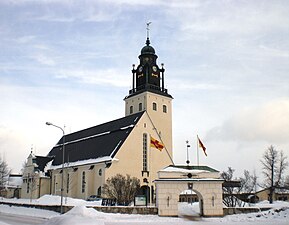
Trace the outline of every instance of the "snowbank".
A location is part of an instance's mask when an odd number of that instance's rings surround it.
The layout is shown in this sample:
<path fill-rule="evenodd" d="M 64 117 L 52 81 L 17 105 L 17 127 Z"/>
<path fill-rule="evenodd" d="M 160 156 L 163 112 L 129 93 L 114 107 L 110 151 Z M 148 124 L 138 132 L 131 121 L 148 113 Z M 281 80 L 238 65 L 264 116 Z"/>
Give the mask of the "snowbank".
<path fill-rule="evenodd" d="M 51 218 L 56 216 L 60 214 L 59 213 L 51 211 L 38 209 L 33 208 L 17 207 L 5 205 L 0 205 L 0 213 L 3 213 L 17 215 L 31 216 L 34 217 L 47 218 Z M 0 224 L 1 225 L 1 222 Z"/>

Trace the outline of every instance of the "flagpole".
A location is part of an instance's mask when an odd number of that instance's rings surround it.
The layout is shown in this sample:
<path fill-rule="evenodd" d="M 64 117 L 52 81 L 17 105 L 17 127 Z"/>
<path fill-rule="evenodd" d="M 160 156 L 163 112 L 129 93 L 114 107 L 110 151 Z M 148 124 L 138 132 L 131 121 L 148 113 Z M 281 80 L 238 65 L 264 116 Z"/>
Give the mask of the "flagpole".
<path fill-rule="evenodd" d="M 151 162 L 150 164 L 152 156 L 151 146 L 150 146 L 151 144 L 151 136 L 150 134 L 149 146 L 151 147 L 147 148 L 149 149 L 149 155 L 148 153 L 149 158 L 148 162 L 149 166 L 148 164 L 148 169 L 150 172 L 152 168 L 151 167 Z M 149 199 L 150 205 L 152 205 L 152 195 L 151 190 L 150 179 L 151 181 L 150 176 L 150 175 L 148 172 L 147 176 L 148 174 L 148 182 L 149 196 L 148 195 Z M 147 202 L 148 204 L 148 201 Z"/>
<path fill-rule="evenodd" d="M 154 131 L 155 130 L 158 137 L 163 144 L 164 144 L 164 143 L 160 135 L 157 130 L 157 129 L 154 124 L 147 111 L 145 111 L 149 119 L 153 126 Z M 169 153 L 166 147 L 166 145 L 164 145 L 164 148 L 173 165 L 175 165 L 174 161 L 173 161 L 172 157 Z"/>
<path fill-rule="evenodd" d="M 199 166 L 199 139 L 197 134 L 197 166 Z"/>

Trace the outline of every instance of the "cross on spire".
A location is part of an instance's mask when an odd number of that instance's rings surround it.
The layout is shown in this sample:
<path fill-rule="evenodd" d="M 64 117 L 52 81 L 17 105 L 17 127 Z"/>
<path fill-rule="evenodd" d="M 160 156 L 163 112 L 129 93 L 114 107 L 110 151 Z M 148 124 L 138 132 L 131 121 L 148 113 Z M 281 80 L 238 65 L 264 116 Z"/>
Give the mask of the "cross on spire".
<path fill-rule="evenodd" d="M 150 28 L 149 27 L 152 22 L 148 22 L 146 23 L 147 27 L 146 29 L 147 31 L 147 39 L 146 44 L 149 45 L 150 44 L 149 37 L 149 32 Z"/>

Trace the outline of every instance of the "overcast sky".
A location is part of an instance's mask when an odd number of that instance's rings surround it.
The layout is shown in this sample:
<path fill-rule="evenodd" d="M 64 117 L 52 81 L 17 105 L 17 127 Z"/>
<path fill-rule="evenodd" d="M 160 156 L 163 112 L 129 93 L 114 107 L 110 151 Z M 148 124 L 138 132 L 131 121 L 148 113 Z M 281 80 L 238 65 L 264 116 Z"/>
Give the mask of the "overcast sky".
<path fill-rule="evenodd" d="M 261 173 L 259 159 L 270 144 L 289 155 L 289 1 L 233 0 L 190 1 L 180 0 L 117 0 L 82 1 L 58 0 L 0 0 L 0 147 L 1 157 L 5 159 L 14 172 L 19 172 L 31 149 L 38 155 L 46 155 L 62 135 L 61 130 L 45 125 L 46 120 L 65 128 L 66 133 L 73 132 L 122 117 L 125 111 L 123 99 L 131 87 L 131 64 L 139 64 L 138 57 L 146 39 L 146 22 L 152 21 L 150 33 L 151 45 L 155 48 L 159 64 L 164 63 L 166 71 L 166 87 L 173 98 L 173 125 L 174 159 L 177 164 L 184 164 L 186 160 L 186 140 L 190 141 L 190 161 L 196 165 L 196 139 L 197 133 L 207 148 L 208 158 L 200 151 L 200 162 L 222 171 L 230 166 L 236 169 L 236 175 L 241 175 L 244 169 Z"/>

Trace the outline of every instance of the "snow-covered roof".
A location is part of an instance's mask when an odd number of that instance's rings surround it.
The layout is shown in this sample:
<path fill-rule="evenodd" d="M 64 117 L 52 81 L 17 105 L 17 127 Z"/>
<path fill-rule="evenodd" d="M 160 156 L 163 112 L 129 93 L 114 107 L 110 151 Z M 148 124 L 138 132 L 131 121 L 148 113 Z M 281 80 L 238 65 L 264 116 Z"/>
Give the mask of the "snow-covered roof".
<path fill-rule="evenodd" d="M 22 184 L 22 175 L 16 174 L 10 174 L 8 178 L 8 180 L 6 186 L 7 187 L 20 187 Z"/>
<path fill-rule="evenodd" d="M 69 163 L 65 163 L 64 166 L 65 168 L 70 167 L 75 167 L 85 165 L 94 164 L 104 162 L 110 162 L 114 160 L 109 156 L 105 156 L 107 157 L 102 157 L 94 159 L 81 160 L 74 162 Z M 55 166 L 50 163 L 50 165 L 49 163 L 45 169 L 46 170 L 61 169 L 62 167 L 62 163 L 61 165 L 57 165 Z M 115 160 L 117 160 L 116 158 Z"/>
<path fill-rule="evenodd" d="M 164 178 L 175 178 L 173 179 L 179 178 L 183 179 L 188 178 L 198 178 L 196 179 L 205 178 L 219 178 L 220 176 L 219 171 L 207 166 L 196 166 L 178 165 L 171 165 L 167 167 L 166 167 L 158 172 L 158 177 L 163 179 Z"/>
<path fill-rule="evenodd" d="M 200 173 L 206 173 L 210 171 L 203 170 L 199 170 L 195 169 L 195 170 L 180 168 L 174 167 L 168 166 L 170 167 L 167 167 L 160 171 L 167 172 L 176 172 L 187 173 L 191 173 L 195 174 Z"/>
<path fill-rule="evenodd" d="M 210 167 L 206 166 L 194 166 L 176 165 L 171 165 L 167 167 L 166 167 L 160 171 L 169 172 L 175 172 L 190 173 L 194 174 L 203 173 L 216 172 L 220 172 Z"/>

